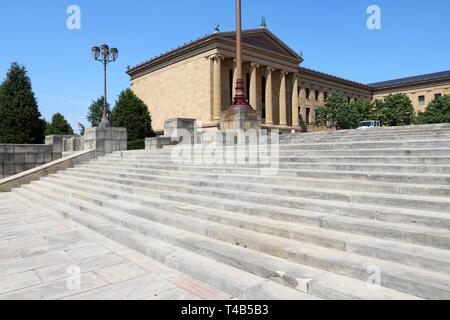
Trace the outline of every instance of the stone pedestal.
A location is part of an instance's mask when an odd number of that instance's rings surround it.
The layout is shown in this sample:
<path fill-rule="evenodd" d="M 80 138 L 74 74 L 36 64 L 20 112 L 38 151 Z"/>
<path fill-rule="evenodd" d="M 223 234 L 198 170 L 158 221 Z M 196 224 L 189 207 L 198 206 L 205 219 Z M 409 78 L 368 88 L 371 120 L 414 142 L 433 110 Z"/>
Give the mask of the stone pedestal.
<path fill-rule="evenodd" d="M 95 150 L 96 153 L 96 157 L 100 156 L 117 151 L 123 151 L 127 150 L 127 133 L 126 128 L 98 128 L 94 128 L 86 129 L 84 139 L 84 150 Z"/>
<path fill-rule="evenodd" d="M 170 119 L 165 122 L 165 129 L 164 136 L 162 136 L 151 138 L 147 138 L 145 141 L 145 146 L 146 150 L 161 149 L 165 146 L 171 146 L 179 144 L 196 144 L 199 140 L 196 124 L 196 119 L 177 118 L 173 118 L 175 119 Z"/>
<path fill-rule="evenodd" d="M 194 144 L 196 140 L 197 136 L 196 119 L 178 118 L 173 119 L 168 119 L 165 123 L 164 137 L 169 137 L 173 140 L 178 141 L 178 143 L 183 143 Z M 190 141 L 186 141 L 185 137 L 188 132 L 190 136 Z"/>
<path fill-rule="evenodd" d="M 53 149 L 53 153 L 60 153 L 64 152 L 64 137 L 61 135 L 51 135 L 45 137 L 45 144 L 48 145 L 52 145 Z"/>
<path fill-rule="evenodd" d="M 254 130 L 259 131 L 261 128 L 261 115 L 257 111 L 241 108 L 230 108 L 222 114 L 220 127 L 222 132 L 237 131 L 243 131 Z"/>

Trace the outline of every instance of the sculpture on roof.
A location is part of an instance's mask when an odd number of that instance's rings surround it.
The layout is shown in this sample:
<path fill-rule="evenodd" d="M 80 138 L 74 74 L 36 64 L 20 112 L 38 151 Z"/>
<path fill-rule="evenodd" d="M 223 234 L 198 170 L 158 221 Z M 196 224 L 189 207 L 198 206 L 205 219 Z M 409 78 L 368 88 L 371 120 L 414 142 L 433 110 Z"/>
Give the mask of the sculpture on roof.
<path fill-rule="evenodd" d="M 262 16 L 261 21 L 260 28 L 267 28 L 267 25 L 265 16 Z"/>

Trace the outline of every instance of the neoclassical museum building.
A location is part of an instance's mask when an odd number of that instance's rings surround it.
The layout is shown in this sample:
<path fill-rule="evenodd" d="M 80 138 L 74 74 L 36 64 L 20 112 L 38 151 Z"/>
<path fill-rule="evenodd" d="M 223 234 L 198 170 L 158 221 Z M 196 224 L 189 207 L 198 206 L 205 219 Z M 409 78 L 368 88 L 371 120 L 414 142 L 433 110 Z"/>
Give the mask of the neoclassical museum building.
<path fill-rule="evenodd" d="M 406 93 L 411 99 L 416 111 L 422 111 L 430 101 L 441 95 L 450 94 L 450 71 L 436 73 L 369 84 L 363 84 L 301 67 L 303 58 L 284 43 L 266 28 L 243 30 L 243 71 L 246 96 L 254 109 L 260 112 L 264 127 L 287 129 L 297 128 L 300 114 L 307 125 L 313 123 L 317 116 L 316 109 L 321 106 L 330 94 L 339 93 L 347 97 L 349 101 L 381 99 L 392 93 Z M 205 129 L 216 129 L 220 120 L 221 112 L 231 105 L 236 77 L 235 52 L 235 32 L 217 32 L 184 45 L 129 69 L 127 72 L 131 79 L 131 88 L 149 107 L 155 132 L 160 134 L 164 128 L 165 120 L 173 118 L 192 118 L 200 121 Z"/>

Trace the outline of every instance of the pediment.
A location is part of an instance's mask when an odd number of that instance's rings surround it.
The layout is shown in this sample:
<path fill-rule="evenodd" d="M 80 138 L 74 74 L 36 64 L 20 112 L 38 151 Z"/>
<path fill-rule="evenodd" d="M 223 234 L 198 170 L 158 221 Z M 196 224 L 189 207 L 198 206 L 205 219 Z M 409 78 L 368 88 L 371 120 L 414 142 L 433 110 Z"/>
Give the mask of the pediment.
<path fill-rule="evenodd" d="M 258 48 L 263 50 L 272 52 L 277 54 L 286 56 L 292 59 L 303 60 L 297 53 L 287 46 L 287 45 L 266 29 L 257 29 L 255 30 L 244 30 L 242 33 L 242 41 L 244 46 L 246 45 Z M 235 41 L 235 32 L 229 32 L 231 33 L 222 34 L 224 38 Z"/>

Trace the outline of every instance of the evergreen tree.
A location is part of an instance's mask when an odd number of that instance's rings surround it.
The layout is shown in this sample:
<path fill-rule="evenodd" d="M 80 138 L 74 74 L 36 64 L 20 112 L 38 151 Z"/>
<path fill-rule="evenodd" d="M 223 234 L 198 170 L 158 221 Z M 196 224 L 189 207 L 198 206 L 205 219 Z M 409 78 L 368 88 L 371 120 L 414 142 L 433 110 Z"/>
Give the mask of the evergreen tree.
<path fill-rule="evenodd" d="M 73 130 L 71 126 L 67 121 L 62 114 L 58 113 L 54 114 L 56 115 L 53 115 L 51 123 L 47 124 L 46 135 L 54 135 L 58 134 L 63 135 L 72 135 L 74 134 Z"/>
<path fill-rule="evenodd" d="M 104 98 L 102 95 L 100 98 L 95 101 L 92 101 L 92 103 L 89 108 L 89 113 L 88 111 L 87 119 L 93 128 L 94 127 L 98 127 L 102 119 L 103 115 L 103 110 Z M 111 119 L 111 115 L 110 106 L 108 102 L 106 106 L 107 108 L 107 114 L 109 119 Z"/>
<path fill-rule="evenodd" d="M 24 66 L 21 66 L 16 63 L 12 63 L 4 81 L 0 86 L 0 143 L 31 144 L 40 144 L 44 142 L 45 121 L 41 117 L 36 99 L 32 89 L 31 81 Z"/>
<path fill-rule="evenodd" d="M 112 113 L 112 123 L 114 127 L 123 127 L 127 128 L 128 137 L 128 141 L 143 140 L 148 137 L 153 136 L 153 133 L 151 125 L 151 117 L 146 104 L 139 98 L 135 94 L 131 89 L 126 89 L 121 93 Z"/>
<path fill-rule="evenodd" d="M 419 113 L 417 120 L 417 124 L 427 124 L 446 123 L 450 123 L 450 95 L 445 95 L 434 100 L 429 104 L 423 113 Z"/>

